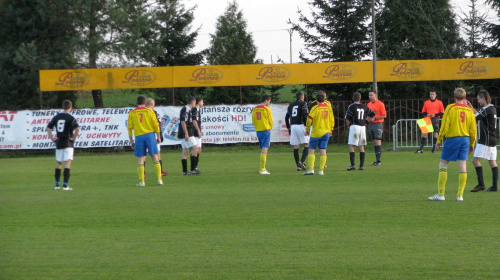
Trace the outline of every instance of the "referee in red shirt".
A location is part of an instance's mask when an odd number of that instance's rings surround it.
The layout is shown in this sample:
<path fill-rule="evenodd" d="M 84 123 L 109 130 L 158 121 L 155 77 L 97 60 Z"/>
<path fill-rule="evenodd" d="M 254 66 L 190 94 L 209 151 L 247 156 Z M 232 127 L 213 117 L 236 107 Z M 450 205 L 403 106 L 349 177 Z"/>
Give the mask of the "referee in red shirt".
<path fill-rule="evenodd" d="M 442 102 L 437 99 L 437 95 L 435 91 L 431 91 L 429 95 L 430 99 L 425 102 L 423 106 L 422 111 L 423 117 L 430 117 L 432 122 L 433 130 L 434 128 L 432 152 L 433 154 L 435 151 L 435 144 L 437 140 L 438 134 L 440 127 L 440 122 L 442 117 L 444 113 L 444 107 Z M 428 133 L 422 133 L 421 144 L 419 149 L 414 153 L 423 153 L 423 147 L 428 137 Z"/>

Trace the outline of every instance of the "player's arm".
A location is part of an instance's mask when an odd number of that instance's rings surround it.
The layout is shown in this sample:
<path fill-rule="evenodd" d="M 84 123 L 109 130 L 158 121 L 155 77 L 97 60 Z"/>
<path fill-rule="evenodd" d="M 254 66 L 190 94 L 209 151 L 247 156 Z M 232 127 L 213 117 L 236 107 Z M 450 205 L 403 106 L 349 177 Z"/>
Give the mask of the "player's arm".
<path fill-rule="evenodd" d="M 310 129 L 314 118 L 313 116 L 314 110 L 312 110 L 309 114 L 307 119 L 306 126 L 306 136 L 309 136 Z"/>
<path fill-rule="evenodd" d="M 75 128 L 73 132 L 73 136 L 69 138 L 73 143 L 77 138 L 79 135 L 80 131 L 80 127 L 79 126 Z"/>
<path fill-rule="evenodd" d="M 288 110 L 286 113 L 285 120 L 286 126 L 290 135 L 291 132 L 290 121 L 289 122 L 290 118 L 290 114 Z"/>
<path fill-rule="evenodd" d="M 331 107 L 329 107 L 329 119 L 331 126 L 331 132 L 333 132 L 329 135 L 332 135 L 333 133 L 334 128 L 335 124 L 335 120 L 333 115 L 333 111 Z"/>
<path fill-rule="evenodd" d="M 193 125 L 197 131 L 200 138 L 201 138 L 202 134 L 201 135 L 201 131 L 199 127 L 198 121 L 195 119 L 193 119 Z"/>
<path fill-rule="evenodd" d="M 272 130 L 273 126 L 273 118 L 271 109 L 268 107 L 267 106 L 268 114 L 268 118 L 269 124 Z"/>
<path fill-rule="evenodd" d="M 133 119 L 132 115 L 129 114 L 128 118 L 127 127 L 129 139 L 130 145 L 132 148 L 133 150 L 135 145 L 135 143 L 134 145 L 133 132 Z"/>
<path fill-rule="evenodd" d="M 181 128 L 182 128 L 184 132 L 186 142 L 187 141 L 189 141 L 189 134 L 187 128 L 186 122 L 183 120 L 181 120 Z"/>
<path fill-rule="evenodd" d="M 54 142 L 57 141 L 57 136 L 56 138 L 54 134 L 53 136 L 52 129 L 53 128 L 47 127 L 47 130 L 46 128 L 48 135 L 49 139 Z"/>

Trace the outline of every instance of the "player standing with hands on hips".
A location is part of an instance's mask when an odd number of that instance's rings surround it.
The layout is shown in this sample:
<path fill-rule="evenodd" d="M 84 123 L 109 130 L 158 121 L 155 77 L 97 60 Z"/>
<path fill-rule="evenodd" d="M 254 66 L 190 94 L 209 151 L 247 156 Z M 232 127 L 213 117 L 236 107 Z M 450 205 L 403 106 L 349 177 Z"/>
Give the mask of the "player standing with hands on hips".
<path fill-rule="evenodd" d="M 70 176 L 70 168 L 74 153 L 74 143 L 79 134 L 80 128 L 76 120 L 70 113 L 72 109 L 72 102 L 68 100 L 64 100 L 62 104 L 64 111 L 54 116 L 47 126 L 47 132 L 50 139 L 56 143 L 56 157 L 55 180 L 55 189 L 60 190 L 60 181 L 62 164 L 64 161 L 63 182 L 63 190 L 73 190 L 68 184 Z M 55 130 L 56 134 L 54 136 L 51 132 Z"/>
<path fill-rule="evenodd" d="M 485 191 L 491 191 L 496 192 L 498 189 L 498 168 L 496 160 L 497 156 L 496 138 L 497 122 L 496 108 L 491 103 L 491 98 L 489 94 L 486 90 L 482 90 L 477 94 L 477 99 L 481 109 L 475 113 L 476 119 L 479 125 L 479 136 L 477 142 L 478 142 L 474 153 L 473 163 L 477 174 L 478 184 L 471 192 L 476 192 L 485 190 L 485 186 L 483 178 L 483 172 L 480 160 L 483 159 L 487 160 L 492 170 L 492 186 Z"/>
<path fill-rule="evenodd" d="M 289 132 L 290 138 L 290 143 L 294 148 L 294 157 L 297 169 L 297 171 L 306 170 L 304 163 L 307 157 L 308 153 L 308 147 L 309 137 L 306 136 L 305 125 L 307 121 L 308 112 L 307 103 L 304 102 L 304 93 L 299 92 L 295 95 L 297 100 L 290 104 L 288 107 L 285 118 L 285 122 Z M 302 156 L 299 160 L 299 149 L 301 144 L 305 145 L 304 146 Z"/>
<path fill-rule="evenodd" d="M 155 172 L 157 176 L 157 181 L 158 185 L 163 185 L 160 163 L 158 159 L 158 144 L 160 144 L 161 139 L 159 123 L 155 113 L 152 109 L 146 107 L 146 97 L 142 96 L 137 96 L 137 107 L 129 113 L 127 129 L 131 146 L 134 150 L 134 156 L 138 158 L 137 169 L 140 182 L 136 186 L 141 187 L 145 187 L 144 168 L 144 163 L 146 156 L 146 149 L 152 160 Z"/>
<path fill-rule="evenodd" d="M 259 174 L 264 175 L 268 175 L 271 173 L 266 170 L 267 156 L 268 150 L 270 146 L 271 132 L 273 125 L 273 120 L 271 108 L 269 108 L 271 101 L 271 97 L 268 95 L 263 95 L 261 99 L 261 103 L 252 110 L 252 122 L 255 128 L 261 151 L 260 158 L 260 165 Z"/>
<path fill-rule="evenodd" d="M 457 88 L 454 92 L 455 103 L 448 105 L 445 110 L 438 138 L 436 144 L 436 150 L 440 150 L 441 144 L 444 138 L 446 138 L 446 143 L 441 154 L 441 159 L 439 165 L 438 194 L 428 198 L 429 200 L 436 201 L 445 201 L 445 187 L 447 180 L 447 167 L 449 162 L 458 160 L 459 174 L 459 184 L 457 196 L 457 201 L 463 201 L 463 194 L 467 179 L 467 166 L 468 154 L 473 152 L 476 139 L 476 121 L 473 110 L 467 106 L 466 95 L 465 89 Z"/>
<path fill-rule="evenodd" d="M 370 102 L 367 103 L 367 107 L 373 111 L 377 113 L 373 118 L 368 118 L 369 124 L 369 131 L 375 149 L 376 161 L 371 165 L 377 166 L 381 166 L 381 158 L 382 150 L 381 145 L 383 133 L 383 129 L 384 121 L 387 115 L 386 110 L 384 103 L 379 100 L 377 92 L 372 91 L 368 93 Z"/>

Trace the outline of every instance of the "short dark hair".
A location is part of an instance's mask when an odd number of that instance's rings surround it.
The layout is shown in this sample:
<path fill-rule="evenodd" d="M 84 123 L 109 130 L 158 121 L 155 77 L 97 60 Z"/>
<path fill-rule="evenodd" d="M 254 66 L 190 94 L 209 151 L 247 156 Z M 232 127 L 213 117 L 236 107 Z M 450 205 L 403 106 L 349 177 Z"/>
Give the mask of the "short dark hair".
<path fill-rule="evenodd" d="M 478 94 L 477 96 L 480 97 L 485 98 L 485 99 L 488 105 L 489 104 L 491 103 L 491 98 L 489 93 L 485 90 L 481 90 Z"/>
<path fill-rule="evenodd" d="M 271 100 L 271 96 L 269 95 L 263 95 L 261 98 L 261 102 L 268 101 L 266 100 Z"/>
<path fill-rule="evenodd" d="M 359 92 L 355 92 L 352 97 L 353 101 L 360 101 L 361 99 L 361 94 Z"/>
<path fill-rule="evenodd" d="M 145 105 L 146 101 L 146 97 L 142 95 L 141 95 L 137 97 L 137 105 Z"/>
<path fill-rule="evenodd" d="M 205 100 L 201 97 L 197 97 L 199 98 L 196 98 L 196 104 L 200 103 L 198 102 Z"/>
<path fill-rule="evenodd" d="M 320 92 L 318 92 L 316 98 L 316 100 L 319 102 L 317 103 L 321 103 L 325 101 L 325 96 Z"/>
<path fill-rule="evenodd" d="M 296 99 L 299 100 L 303 95 L 304 97 L 304 93 L 302 92 L 297 92 L 296 95 Z"/>
<path fill-rule="evenodd" d="M 322 102 L 325 100 L 326 100 L 327 95 L 325 91 L 324 90 L 320 90 L 319 89 L 318 94 L 321 94 L 324 98 L 324 100 Z"/>
<path fill-rule="evenodd" d="M 72 102 L 69 100 L 64 100 L 62 104 L 62 108 L 65 110 L 67 110 L 71 108 L 72 106 Z"/>
<path fill-rule="evenodd" d="M 196 98 L 194 97 L 189 97 L 187 105 L 188 104 L 189 104 L 193 102 L 194 100 L 196 103 Z"/>

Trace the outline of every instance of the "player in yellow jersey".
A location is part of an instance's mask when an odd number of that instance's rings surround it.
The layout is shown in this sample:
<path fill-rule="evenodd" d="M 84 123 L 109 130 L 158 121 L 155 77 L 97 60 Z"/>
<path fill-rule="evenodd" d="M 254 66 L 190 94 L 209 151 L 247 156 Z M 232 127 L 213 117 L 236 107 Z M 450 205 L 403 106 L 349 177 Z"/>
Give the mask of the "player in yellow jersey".
<path fill-rule="evenodd" d="M 447 168 L 449 161 L 458 161 L 459 171 L 459 186 L 457 196 L 457 201 L 463 201 L 463 194 L 467 178 L 467 173 L 466 166 L 468 158 L 468 154 L 473 152 L 476 139 L 476 121 L 473 109 L 467 106 L 466 94 L 465 90 L 461 88 L 457 88 L 454 92 L 455 103 L 448 105 L 445 110 L 438 138 L 435 147 L 438 151 L 444 138 L 446 139 L 441 156 L 439 167 L 438 194 L 428 198 L 429 200 L 438 201 L 445 201 L 445 187 L 447 179 Z"/>
<path fill-rule="evenodd" d="M 255 127 L 259 143 L 261 149 L 260 162 L 260 167 L 259 174 L 266 175 L 270 174 L 266 169 L 267 157 L 268 149 L 270 146 L 270 138 L 271 132 L 273 125 L 273 121 L 272 112 L 269 106 L 271 102 L 271 97 L 268 95 L 263 95 L 261 99 L 261 103 L 252 110 L 252 122 Z"/>
<path fill-rule="evenodd" d="M 312 108 L 308 116 L 306 127 L 306 135 L 310 136 L 307 171 L 303 175 L 314 175 L 315 151 L 318 147 L 320 151 L 320 166 L 318 174 L 323 175 L 323 171 L 326 164 L 327 156 L 326 151 L 328 142 L 334 127 L 334 121 L 332 108 L 324 102 L 325 98 L 323 94 L 319 93 L 318 92 L 317 97 L 318 104 Z M 311 127 L 312 125 L 312 132 L 309 132 Z"/>
<path fill-rule="evenodd" d="M 156 116 L 152 109 L 145 107 L 146 99 L 143 95 L 137 98 L 137 103 L 138 107 L 131 111 L 128 116 L 127 128 L 131 147 L 134 149 L 134 154 L 138 159 L 137 170 L 140 182 L 135 186 L 143 187 L 145 186 L 144 177 L 144 163 L 146 156 L 146 148 L 154 164 L 154 168 L 157 176 L 158 184 L 163 186 L 163 182 L 161 178 L 161 168 L 157 154 L 159 153 L 157 144 L 160 144 L 161 139 L 160 130 Z M 134 140 L 134 135 L 135 137 L 135 143 Z"/>

